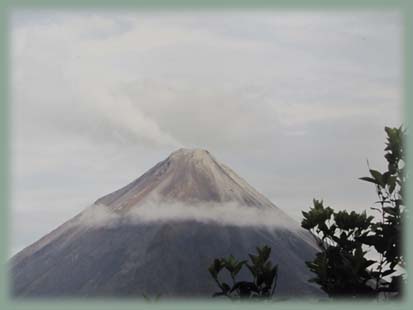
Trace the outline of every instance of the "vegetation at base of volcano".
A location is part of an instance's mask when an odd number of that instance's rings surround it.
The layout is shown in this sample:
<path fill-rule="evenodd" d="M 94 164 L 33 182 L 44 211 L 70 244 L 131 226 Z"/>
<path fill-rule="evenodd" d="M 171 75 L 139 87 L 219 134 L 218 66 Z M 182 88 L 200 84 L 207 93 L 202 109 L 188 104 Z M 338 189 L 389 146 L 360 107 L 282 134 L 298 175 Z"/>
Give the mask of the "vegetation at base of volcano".
<path fill-rule="evenodd" d="M 406 264 L 402 247 L 402 228 L 407 212 L 405 205 L 405 186 L 407 179 L 405 163 L 405 154 L 404 141 L 406 141 L 406 131 L 402 127 L 396 128 L 384 127 L 387 137 L 384 156 L 387 162 L 387 171 L 381 172 L 369 168 L 370 176 L 359 178 L 374 185 L 378 196 L 378 200 L 372 210 L 378 213 L 378 217 L 368 216 L 365 211 L 360 213 L 353 211 L 336 211 L 329 207 L 325 207 L 323 201 L 313 199 L 313 208 L 303 213 L 302 227 L 310 231 L 317 238 L 321 250 L 312 261 L 305 263 L 316 276 L 310 280 L 316 283 L 332 298 L 378 298 L 389 299 L 401 296 L 403 283 L 406 277 L 404 272 Z M 375 251 L 379 259 L 368 258 L 368 251 Z"/>
<path fill-rule="evenodd" d="M 250 262 L 246 260 L 239 261 L 231 255 L 226 258 L 215 259 L 208 269 L 212 277 L 217 284 L 220 290 L 212 295 L 215 297 L 224 296 L 232 300 L 243 299 L 270 299 L 274 294 L 276 288 L 278 275 L 278 265 L 273 265 L 270 259 L 271 249 L 269 246 L 256 247 L 257 255 L 249 254 Z M 251 277 L 250 281 L 237 280 L 237 276 L 245 266 L 248 270 Z M 220 276 L 225 272 L 228 274 L 231 280 L 230 283 L 223 281 Z"/>
<path fill-rule="evenodd" d="M 308 267 L 315 275 L 310 281 L 316 283 L 330 298 L 374 298 L 387 300 L 401 297 L 404 284 L 407 276 L 405 272 L 406 263 L 403 251 L 403 224 L 408 215 L 405 203 L 405 188 L 407 180 L 404 143 L 407 136 L 406 130 L 401 127 L 397 128 L 384 127 L 387 137 L 384 150 L 387 163 L 387 170 L 382 172 L 369 168 L 370 176 L 359 178 L 374 185 L 378 198 L 372 211 L 377 212 L 378 216 L 368 216 L 366 211 L 361 212 L 337 211 L 327 205 L 327 208 L 322 200 L 313 199 L 313 205 L 309 211 L 303 211 L 301 226 L 311 232 L 318 242 L 320 250 L 312 261 L 305 262 Z M 265 246 L 257 249 L 258 255 L 249 254 L 251 262 L 239 261 L 232 256 L 215 260 L 209 268 L 210 273 L 220 289 L 214 296 L 225 296 L 233 300 L 245 298 L 260 298 L 269 299 L 273 296 L 277 283 L 278 265 L 273 267 L 269 259 L 271 248 Z M 248 267 L 252 277 L 252 281 L 237 281 L 236 277 L 244 265 Z M 220 280 L 219 275 L 225 269 L 231 277 L 232 285 Z M 370 251 L 377 255 L 368 255 Z"/>

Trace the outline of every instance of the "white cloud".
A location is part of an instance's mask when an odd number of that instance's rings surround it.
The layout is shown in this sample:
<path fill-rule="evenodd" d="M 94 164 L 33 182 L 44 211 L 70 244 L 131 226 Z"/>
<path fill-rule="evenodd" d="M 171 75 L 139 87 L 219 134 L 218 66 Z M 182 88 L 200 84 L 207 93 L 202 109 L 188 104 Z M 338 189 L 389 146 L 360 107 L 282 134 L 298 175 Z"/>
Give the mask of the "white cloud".
<path fill-rule="evenodd" d="M 116 213 L 111 208 L 101 204 L 90 206 L 84 210 L 79 218 L 74 224 L 92 228 L 99 227 L 112 227 L 117 225 L 143 223 L 178 221 L 196 221 L 204 223 L 216 223 L 222 225 L 226 225 L 246 227 L 253 227 L 258 226 L 270 229 L 287 229 L 292 231 L 303 232 L 298 224 L 285 218 L 283 214 L 274 209 L 264 209 L 248 206 L 243 206 L 236 203 L 195 203 L 191 205 L 178 202 L 163 203 L 155 200 L 153 201 L 147 201 L 142 205 L 137 206 L 125 213 Z"/>

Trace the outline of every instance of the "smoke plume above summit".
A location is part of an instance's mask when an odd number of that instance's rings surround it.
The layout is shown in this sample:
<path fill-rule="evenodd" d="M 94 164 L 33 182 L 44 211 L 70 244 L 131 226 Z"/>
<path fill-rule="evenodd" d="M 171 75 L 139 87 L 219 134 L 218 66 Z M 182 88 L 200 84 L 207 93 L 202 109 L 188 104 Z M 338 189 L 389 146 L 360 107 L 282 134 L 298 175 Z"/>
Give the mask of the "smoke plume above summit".
<path fill-rule="evenodd" d="M 15 9 L 10 16 L 10 57 L 11 157 L 12 253 L 23 248 L 93 201 L 97 196 L 121 185 L 141 174 L 152 164 L 179 146 L 206 148 L 221 158 L 296 219 L 301 219 L 301 209 L 308 207 L 315 196 L 333 202 L 337 208 L 365 209 L 376 193 L 356 180 L 366 172 L 365 158 L 378 168 L 382 164 L 383 126 L 400 126 L 400 110 L 402 106 L 402 17 L 397 11 L 227 11 L 159 12 L 23 10 Z"/>

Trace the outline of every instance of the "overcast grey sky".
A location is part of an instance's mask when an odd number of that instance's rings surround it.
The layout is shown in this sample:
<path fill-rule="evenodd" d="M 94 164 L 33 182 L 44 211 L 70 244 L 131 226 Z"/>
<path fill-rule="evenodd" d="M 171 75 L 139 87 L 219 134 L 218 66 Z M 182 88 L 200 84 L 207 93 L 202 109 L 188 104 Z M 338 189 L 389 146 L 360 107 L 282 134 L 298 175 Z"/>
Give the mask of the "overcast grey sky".
<path fill-rule="evenodd" d="M 400 15 L 396 12 L 273 11 L 115 12 L 37 11 L 15 11 L 10 22 L 11 57 L 12 237 L 11 249 L 13 253 L 35 241 L 92 203 L 99 197 L 127 184 L 179 147 L 199 147 L 207 149 L 220 161 L 231 167 L 251 184 L 294 218 L 300 221 L 300 210 L 310 207 L 313 197 L 322 198 L 333 207 L 359 210 L 369 208 L 375 200 L 374 188 L 357 179 L 367 173 L 366 158 L 373 167 L 383 168 L 384 125 L 397 126 L 401 123 L 402 91 L 402 31 Z"/>

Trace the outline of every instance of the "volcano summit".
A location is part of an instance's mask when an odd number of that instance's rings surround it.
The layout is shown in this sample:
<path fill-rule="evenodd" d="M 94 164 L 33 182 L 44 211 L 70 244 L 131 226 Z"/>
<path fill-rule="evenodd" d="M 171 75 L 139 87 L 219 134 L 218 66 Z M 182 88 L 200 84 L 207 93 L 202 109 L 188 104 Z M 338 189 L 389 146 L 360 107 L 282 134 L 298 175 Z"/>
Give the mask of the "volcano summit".
<path fill-rule="evenodd" d="M 255 247 L 265 244 L 272 248 L 272 260 L 279 265 L 279 275 L 276 296 L 318 296 L 322 294 L 318 287 L 308 282 L 311 275 L 304 262 L 312 259 L 318 249 L 317 245 L 311 234 L 304 230 L 293 220 L 228 167 L 218 162 L 208 151 L 199 149 L 179 149 L 133 182 L 118 190 L 100 198 L 92 205 L 53 231 L 15 255 L 11 260 L 12 292 L 14 296 L 50 297 L 117 296 L 132 296 L 155 295 L 160 294 L 164 297 L 210 297 L 216 290 L 215 283 L 210 276 L 207 269 L 214 258 L 231 254 L 241 259 L 255 251 Z"/>

